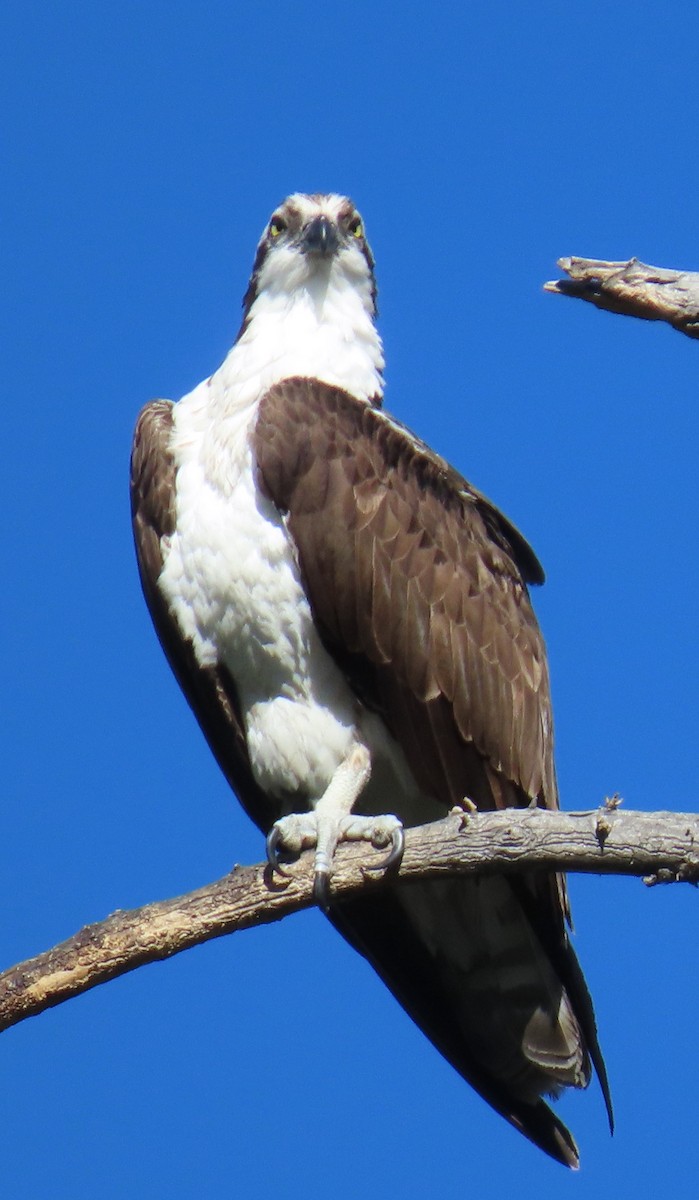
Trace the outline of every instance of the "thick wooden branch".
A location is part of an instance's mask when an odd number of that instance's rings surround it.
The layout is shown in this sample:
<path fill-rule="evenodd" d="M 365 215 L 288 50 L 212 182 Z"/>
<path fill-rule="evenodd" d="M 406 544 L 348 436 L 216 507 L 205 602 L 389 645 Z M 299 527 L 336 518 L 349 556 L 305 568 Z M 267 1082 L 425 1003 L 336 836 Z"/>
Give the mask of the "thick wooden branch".
<path fill-rule="evenodd" d="M 652 321 L 664 321 L 691 338 L 699 338 L 699 273 L 678 271 L 650 266 L 634 258 L 626 262 L 611 262 L 574 257 L 560 259 L 557 264 L 569 278 L 548 282 L 543 286 L 546 291 L 585 300 L 604 310 Z"/>
<path fill-rule="evenodd" d="M 596 812 L 555 813 L 534 809 L 453 815 L 440 822 L 407 831 L 404 858 L 397 876 L 408 883 L 424 876 L 479 872 L 514 872 L 535 869 L 646 876 L 646 882 L 699 881 L 699 816 L 694 814 L 620 812 L 614 800 Z M 221 880 L 183 896 L 129 911 L 118 911 L 48 951 L 0 974 L 0 1030 L 147 963 L 162 960 L 200 943 L 233 932 L 277 920 L 312 904 L 312 854 L 306 853 L 284 878 L 262 866 L 238 867 Z M 379 873 L 367 872 L 367 864 L 385 854 L 357 844 L 339 848 L 332 885 L 333 896 L 346 897 L 362 888 L 383 886 Z"/>

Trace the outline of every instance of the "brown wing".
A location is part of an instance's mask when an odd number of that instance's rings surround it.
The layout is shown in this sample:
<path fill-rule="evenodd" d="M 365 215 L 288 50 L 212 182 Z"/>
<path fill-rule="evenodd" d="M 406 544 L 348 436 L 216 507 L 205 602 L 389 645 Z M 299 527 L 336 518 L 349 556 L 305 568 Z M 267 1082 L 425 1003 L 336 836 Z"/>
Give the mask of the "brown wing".
<path fill-rule="evenodd" d="M 135 544 L 142 587 L 158 637 L 172 669 L 227 780 L 254 821 L 259 825 L 270 824 L 278 814 L 272 811 L 267 819 L 269 801 L 255 783 L 250 768 L 234 684 L 224 666 L 202 668 L 197 661 L 191 644 L 182 635 L 160 592 L 158 582 L 163 566 L 163 540 L 172 535 L 175 527 L 175 464 L 170 448 L 173 403 L 165 400 L 156 400 L 147 405 L 139 415 L 134 436 L 131 461 L 131 506 Z"/>
<path fill-rule="evenodd" d="M 290 380 L 272 389 L 262 403 L 256 430 L 256 452 L 263 487 L 288 518 L 288 527 L 298 549 L 305 583 L 325 645 L 342 664 L 367 704 L 384 715 L 424 789 L 448 806 L 468 796 L 483 809 L 530 802 L 558 806 L 552 751 L 550 695 L 545 650 L 505 519 L 446 464 L 384 414 L 357 401 L 340 390 L 308 380 Z"/>
<path fill-rule="evenodd" d="M 367 706 L 380 713 L 404 752 L 423 791 L 447 809 L 466 796 L 483 809 L 531 803 L 557 808 L 548 673 L 544 646 L 524 581 L 541 581 L 541 569 L 525 541 L 485 498 L 400 424 L 336 388 L 312 380 L 292 378 L 272 388 L 262 402 L 254 437 L 261 487 L 287 517 L 305 585 L 323 641 Z M 593 1055 L 611 1117 L 608 1090 L 589 995 L 565 931 L 566 895 L 563 877 L 534 875 L 518 880 L 490 879 L 432 882 L 342 904 L 332 911 L 336 927 L 369 959 L 402 1004 L 456 1068 L 512 1123 L 559 1161 L 577 1165 L 576 1143 L 540 1098 L 541 1092 L 587 1084 Z M 400 814 L 400 799 L 391 795 L 390 807 Z"/>

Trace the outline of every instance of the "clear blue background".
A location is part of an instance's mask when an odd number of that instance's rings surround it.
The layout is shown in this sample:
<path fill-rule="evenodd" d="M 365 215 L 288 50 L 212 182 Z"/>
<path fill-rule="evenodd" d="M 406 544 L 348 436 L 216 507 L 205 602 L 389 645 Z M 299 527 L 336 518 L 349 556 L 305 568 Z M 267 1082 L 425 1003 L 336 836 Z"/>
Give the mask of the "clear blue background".
<path fill-rule="evenodd" d="M 405 3 L 75 2 L 6 1 L 2 22 L 2 468 L 2 822 L 0 830 L 0 942 L 5 966 L 40 951 L 111 911 L 178 894 L 262 856 L 261 840 L 225 787 L 157 645 L 138 586 L 128 518 L 127 477 L 131 431 L 139 407 L 153 395 L 179 396 L 218 365 L 234 336 L 256 240 L 272 208 L 291 190 L 347 190 L 362 209 L 377 260 L 390 409 L 443 452 L 522 527 L 547 567 L 548 585 L 534 597 L 551 653 L 562 802 L 580 810 L 619 790 L 630 808 L 697 808 L 697 468 L 699 346 L 664 327 L 619 319 L 541 292 L 560 255 L 575 254 L 697 268 L 699 14 L 685 3 Z M 578 949 L 594 994 L 616 1102 L 618 1134 L 610 1141 L 597 1087 L 560 1105 L 582 1145 L 582 1174 L 568 1174 L 514 1134 L 444 1063 L 362 962 L 315 912 L 213 944 L 114 982 L 4 1034 L 0 1044 L 0 1174 L 4 1194 L 34 1197 L 463 1197 L 555 1190 L 561 1198 L 686 1193 L 696 1157 L 698 897 L 689 887 L 647 890 L 637 881 L 577 877 L 571 883 Z"/>

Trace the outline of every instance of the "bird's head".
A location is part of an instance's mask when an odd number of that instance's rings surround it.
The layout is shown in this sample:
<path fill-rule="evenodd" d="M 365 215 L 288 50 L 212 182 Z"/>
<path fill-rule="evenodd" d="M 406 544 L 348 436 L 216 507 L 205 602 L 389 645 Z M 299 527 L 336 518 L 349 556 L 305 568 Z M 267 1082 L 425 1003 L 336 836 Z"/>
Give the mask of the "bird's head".
<path fill-rule="evenodd" d="M 251 277 L 243 303 L 245 321 L 249 317 L 256 300 L 263 294 L 292 298 L 302 289 L 316 296 L 324 296 L 331 283 L 351 288 L 358 294 L 371 319 L 376 316 L 376 291 L 373 256 L 365 237 L 362 219 L 351 200 L 341 195 L 296 193 L 288 197 L 275 211 L 266 226 L 258 246 Z"/>

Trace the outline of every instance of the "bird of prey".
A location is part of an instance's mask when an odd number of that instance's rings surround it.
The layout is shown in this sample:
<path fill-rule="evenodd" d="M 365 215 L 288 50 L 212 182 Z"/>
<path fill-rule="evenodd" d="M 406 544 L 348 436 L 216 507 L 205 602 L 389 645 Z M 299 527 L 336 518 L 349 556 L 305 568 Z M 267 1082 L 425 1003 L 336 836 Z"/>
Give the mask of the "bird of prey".
<path fill-rule="evenodd" d="M 465 803 L 483 810 L 557 804 L 547 660 L 526 585 L 544 581 L 540 564 L 524 538 L 494 506 L 430 448 L 382 409 L 384 352 L 377 329 L 374 263 L 361 217 L 349 198 L 334 194 L 294 194 L 275 210 L 257 247 L 238 338 L 221 367 L 177 403 L 156 399 L 141 412 L 134 437 L 131 480 L 133 523 L 143 590 L 162 646 L 222 771 L 250 816 L 265 833 L 272 862 L 309 845 L 315 847 L 316 895 L 339 931 L 363 954 L 434 1045 L 498 1112 L 547 1153 L 571 1167 L 579 1165 L 575 1140 L 542 1097 L 588 1085 L 594 1063 L 611 1117 L 609 1094 L 590 997 L 567 934 L 568 905 L 564 877 L 552 874 L 433 879 L 402 887 L 393 880 L 354 899 L 333 902 L 331 873 L 334 848 L 343 839 L 362 839 L 387 848 L 391 863 L 402 853 L 402 827 L 428 822 Z"/>

